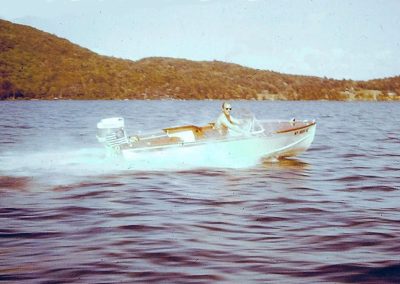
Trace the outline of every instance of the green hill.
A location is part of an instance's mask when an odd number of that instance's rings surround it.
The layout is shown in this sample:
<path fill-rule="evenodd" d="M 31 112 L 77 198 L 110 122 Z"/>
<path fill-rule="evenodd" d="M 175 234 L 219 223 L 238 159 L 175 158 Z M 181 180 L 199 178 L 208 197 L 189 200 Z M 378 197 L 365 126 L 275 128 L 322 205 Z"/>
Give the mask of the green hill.
<path fill-rule="evenodd" d="M 291 75 L 248 68 L 238 65 L 215 61 L 209 62 L 203 61 L 199 62 L 182 59 L 166 58 L 147 58 L 137 61 L 133 61 L 99 55 L 66 40 L 31 27 L 0 20 L 0 99 L 126 99 L 240 99 L 305 100 L 400 100 L 400 76 L 390 78 L 367 81 L 337 80 L 306 76 Z"/>

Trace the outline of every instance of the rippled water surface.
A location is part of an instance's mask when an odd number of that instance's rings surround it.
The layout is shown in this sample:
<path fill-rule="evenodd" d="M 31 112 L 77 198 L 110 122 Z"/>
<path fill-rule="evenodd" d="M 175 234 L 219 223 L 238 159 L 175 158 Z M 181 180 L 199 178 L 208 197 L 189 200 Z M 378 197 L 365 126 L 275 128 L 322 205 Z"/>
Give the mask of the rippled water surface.
<path fill-rule="evenodd" d="M 158 169 L 158 161 L 151 161 L 145 169 L 132 168 L 119 158 L 107 156 L 95 138 L 97 121 L 104 117 L 124 116 L 130 133 L 189 123 L 199 124 L 213 120 L 218 114 L 221 102 L 215 101 L 23 101 L 0 103 L 0 280 L 9 283 L 126 283 L 138 282 L 189 283 L 312 283 L 320 282 L 341 283 L 400 283 L 400 103 L 286 102 L 233 102 L 234 112 L 240 109 L 252 110 L 259 118 L 315 118 L 318 123 L 315 140 L 309 151 L 294 159 L 262 163 L 248 167 L 216 168 L 211 165 L 199 168 L 170 165 Z"/>

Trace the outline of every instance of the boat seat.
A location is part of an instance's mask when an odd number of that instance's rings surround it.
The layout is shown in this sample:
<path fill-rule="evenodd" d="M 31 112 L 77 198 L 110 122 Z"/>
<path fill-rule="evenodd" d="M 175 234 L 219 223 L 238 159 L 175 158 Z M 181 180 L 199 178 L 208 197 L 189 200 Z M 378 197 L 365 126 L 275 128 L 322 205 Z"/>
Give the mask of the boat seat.
<path fill-rule="evenodd" d="M 214 128 L 215 123 L 210 123 L 205 126 L 200 127 L 201 133 L 201 137 L 199 138 L 214 138 L 220 136 L 221 136 L 219 132 L 219 131 Z"/>
<path fill-rule="evenodd" d="M 215 124 L 215 123 L 211 122 L 204 126 L 187 125 L 163 129 L 163 131 L 167 133 L 169 135 L 176 135 L 176 133 L 184 132 L 187 131 L 191 131 L 193 134 L 196 140 L 201 139 L 212 138 L 220 136 L 219 131 L 214 128 Z"/>

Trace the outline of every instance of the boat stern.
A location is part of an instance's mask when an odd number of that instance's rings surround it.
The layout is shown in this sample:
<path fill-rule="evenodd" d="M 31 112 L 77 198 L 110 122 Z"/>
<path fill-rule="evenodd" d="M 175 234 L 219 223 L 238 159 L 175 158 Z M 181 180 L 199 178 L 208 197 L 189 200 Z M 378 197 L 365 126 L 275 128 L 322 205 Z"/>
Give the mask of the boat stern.
<path fill-rule="evenodd" d="M 124 145 L 129 145 L 129 140 L 126 134 L 124 127 L 125 127 L 124 123 L 124 119 L 121 117 L 115 117 L 113 118 L 109 118 L 103 119 L 97 123 L 97 132 L 96 136 L 98 141 L 104 146 L 108 149 L 117 153 L 119 153 L 121 149 Z"/>

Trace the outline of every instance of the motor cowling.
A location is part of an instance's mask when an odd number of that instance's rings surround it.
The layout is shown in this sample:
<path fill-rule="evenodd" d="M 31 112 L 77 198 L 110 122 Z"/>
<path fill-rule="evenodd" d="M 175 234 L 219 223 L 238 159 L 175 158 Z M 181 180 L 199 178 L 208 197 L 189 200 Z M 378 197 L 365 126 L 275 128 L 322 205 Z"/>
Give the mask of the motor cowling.
<path fill-rule="evenodd" d="M 107 148 L 109 148 L 116 151 L 120 151 L 122 145 L 129 144 L 129 140 L 126 134 L 124 127 L 125 127 L 124 123 L 124 119 L 121 117 L 115 117 L 113 118 L 109 118 L 103 119 L 97 123 L 97 134 L 96 136 L 99 142 L 103 144 Z"/>

